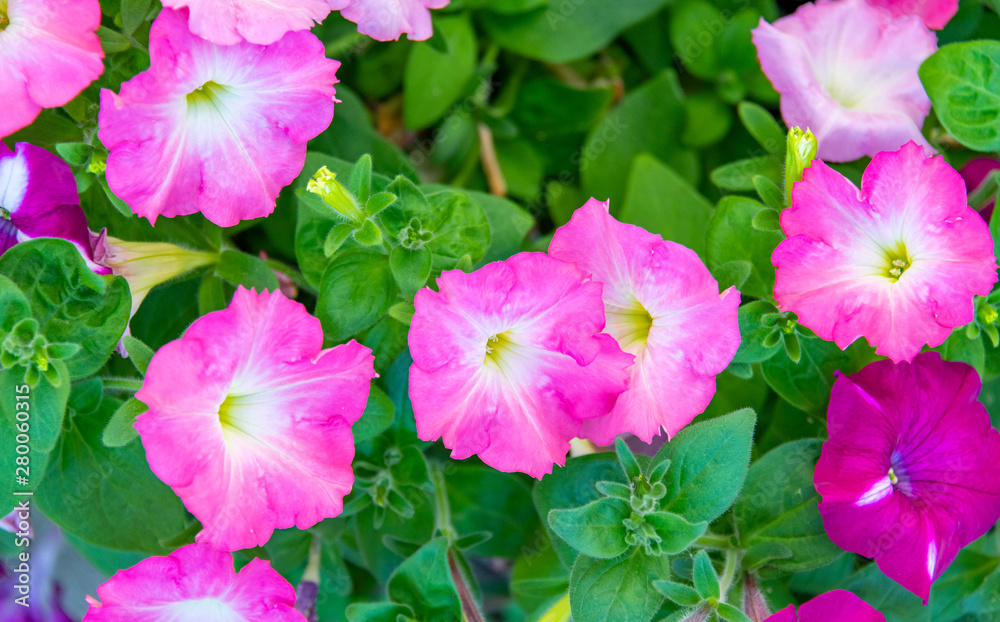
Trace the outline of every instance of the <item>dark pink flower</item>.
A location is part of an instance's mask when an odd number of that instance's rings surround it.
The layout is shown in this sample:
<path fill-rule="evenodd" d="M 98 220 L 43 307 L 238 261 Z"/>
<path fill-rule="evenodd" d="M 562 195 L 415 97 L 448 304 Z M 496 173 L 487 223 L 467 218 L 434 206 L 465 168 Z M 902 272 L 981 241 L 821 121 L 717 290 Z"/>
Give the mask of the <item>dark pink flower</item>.
<path fill-rule="evenodd" d="M 870 605 L 852 593 L 844 590 L 835 590 L 820 595 L 805 603 L 800 606 L 796 615 L 794 606 L 790 605 L 786 608 L 766 618 L 764 622 L 885 622 L 885 617 Z"/>
<path fill-rule="evenodd" d="M 852 376 L 839 375 L 833 387 L 828 413 L 829 442 L 824 443 L 814 476 L 815 487 L 822 497 L 819 507 L 828 536 L 841 548 L 875 559 L 881 571 L 927 602 L 931 583 L 946 570 L 961 548 L 987 532 L 1000 518 L 1000 435 L 992 426 L 985 408 L 977 399 L 982 383 L 973 368 L 963 363 L 943 361 L 937 352 L 919 354 L 911 363 L 874 362 Z"/>
<path fill-rule="evenodd" d="M 914 15 L 922 19 L 927 28 L 937 30 L 942 29 L 958 11 L 959 0 L 868 0 L 872 5 L 885 8 L 895 17 Z"/>

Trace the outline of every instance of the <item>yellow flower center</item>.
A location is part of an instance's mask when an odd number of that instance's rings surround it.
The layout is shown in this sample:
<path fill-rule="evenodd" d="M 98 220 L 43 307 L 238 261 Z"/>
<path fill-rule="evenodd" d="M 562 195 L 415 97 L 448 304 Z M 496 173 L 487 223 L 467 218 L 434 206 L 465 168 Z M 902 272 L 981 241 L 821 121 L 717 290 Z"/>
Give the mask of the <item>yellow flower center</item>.
<path fill-rule="evenodd" d="M 486 348 L 486 352 L 484 360 L 484 364 L 491 363 L 500 367 L 502 356 L 507 352 L 512 351 L 515 345 L 507 331 L 490 336 L 487 341 Z"/>
<path fill-rule="evenodd" d="M 623 350 L 627 350 L 631 346 L 645 346 L 649 333 L 653 325 L 653 318 L 637 299 L 630 307 L 607 308 L 606 313 L 607 321 L 605 331 L 613 336 L 619 343 Z"/>
<path fill-rule="evenodd" d="M 900 243 L 895 249 L 886 250 L 885 260 L 884 275 L 894 282 L 898 281 L 906 270 L 912 265 L 913 260 L 909 255 L 904 244 Z"/>
<path fill-rule="evenodd" d="M 888 471 L 888 475 L 890 478 L 891 483 L 894 485 L 898 484 L 899 480 L 897 476 L 894 472 L 894 469 L 890 467 Z"/>
<path fill-rule="evenodd" d="M 209 104 L 215 106 L 215 100 L 225 91 L 225 87 L 213 81 L 208 81 L 191 92 L 186 97 L 189 106 L 196 106 L 205 104 Z"/>
<path fill-rule="evenodd" d="M 0 31 L 3 31 L 10 21 L 7 13 L 8 7 L 8 0 L 0 0 Z"/>

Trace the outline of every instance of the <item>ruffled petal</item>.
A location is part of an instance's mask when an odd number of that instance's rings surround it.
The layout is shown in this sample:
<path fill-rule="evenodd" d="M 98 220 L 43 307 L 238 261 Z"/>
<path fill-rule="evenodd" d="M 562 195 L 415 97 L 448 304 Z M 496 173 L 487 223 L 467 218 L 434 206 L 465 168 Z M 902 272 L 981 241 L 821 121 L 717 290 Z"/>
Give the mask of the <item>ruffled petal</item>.
<path fill-rule="evenodd" d="M 448 4 L 448 0 L 330 0 L 331 8 L 341 11 L 342 17 L 358 24 L 358 31 L 380 41 L 397 40 L 404 32 L 410 40 L 425 40 L 431 37 L 433 32 L 429 8 L 442 8 Z"/>
<path fill-rule="evenodd" d="M 316 22 L 322 21 L 329 12 L 330 8 L 327 0 L 164 0 L 163 6 L 174 9 L 188 8 L 190 12 L 190 24 L 191 32 L 214 43 L 222 45 L 233 45 L 244 41 L 265 45 L 278 41 L 287 32 L 311 29 Z"/>
<path fill-rule="evenodd" d="M 872 4 L 886 9 L 895 17 L 914 15 L 920 17 L 928 29 L 940 30 L 954 17 L 958 10 L 959 6 L 958 0 L 868 0 Z"/>

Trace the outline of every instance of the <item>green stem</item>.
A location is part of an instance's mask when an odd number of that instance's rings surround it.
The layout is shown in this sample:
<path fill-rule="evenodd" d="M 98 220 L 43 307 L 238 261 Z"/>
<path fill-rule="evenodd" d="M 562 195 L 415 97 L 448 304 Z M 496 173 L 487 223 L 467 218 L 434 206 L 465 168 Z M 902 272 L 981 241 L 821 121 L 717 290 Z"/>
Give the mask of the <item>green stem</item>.
<path fill-rule="evenodd" d="M 726 535 L 707 532 L 695 541 L 694 545 L 698 547 L 707 549 L 726 550 L 731 549 L 730 538 Z"/>
<path fill-rule="evenodd" d="M 722 602 L 726 602 L 726 596 L 732 583 L 738 563 L 739 552 L 731 549 L 725 552 L 725 563 L 722 576 L 720 579 L 720 590 Z"/>
<path fill-rule="evenodd" d="M 452 523 L 450 504 L 448 500 L 446 485 L 443 472 L 437 468 L 431 468 L 431 479 L 435 489 L 435 530 L 439 532 L 448 539 L 449 543 L 453 543 L 457 537 L 457 533 Z"/>
<path fill-rule="evenodd" d="M 103 377 L 101 379 L 104 390 L 109 391 L 114 391 L 134 393 L 141 389 L 143 385 L 143 380 L 137 378 L 115 377 Z"/>

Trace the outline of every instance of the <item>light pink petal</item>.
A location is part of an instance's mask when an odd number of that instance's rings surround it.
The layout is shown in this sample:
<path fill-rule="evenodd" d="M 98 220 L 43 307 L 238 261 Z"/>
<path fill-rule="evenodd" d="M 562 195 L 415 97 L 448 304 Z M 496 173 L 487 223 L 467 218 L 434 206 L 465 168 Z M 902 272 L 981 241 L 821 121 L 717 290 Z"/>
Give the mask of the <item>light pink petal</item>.
<path fill-rule="evenodd" d="M 872 4 L 886 9 L 895 17 L 914 15 L 920 17 L 924 22 L 927 28 L 935 30 L 940 30 L 954 17 L 958 10 L 959 6 L 958 0 L 868 0 Z"/>
<path fill-rule="evenodd" d="M 863 0 L 820 1 L 799 6 L 795 13 L 768 24 L 762 20 L 752 34 L 762 69 L 781 96 L 782 115 L 787 125 L 812 129 L 819 142 L 818 158 L 830 161 L 848 161 L 880 151 L 896 149 L 911 140 L 930 148 L 920 131 L 931 105 L 917 74 L 920 64 L 936 50 L 936 37 L 916 18 L 894 18 L 885 10 L 871 6 Z"/>
<path fill-rule="evenodd" d="M 278 41 L 286 32 L 311 29 L 316 22 L 322 21 L 329 12 L 330 8 L 327 0 L 166 0 L 163 6 L 174 9 L 188 8 L 190 12 L 190 28 L 193 33 L 216 44 L 232 45 L 244 41 L 265 45 Z"/>
<path fill-rule="evenodd" d="M 243 220 L 265 216 L 273 210 L 276 195 L 302 171 L 307 141 L 322 132 L 332 120 L 336 61 L 324 58 L 324 45 L 309 32 L 291 32 L 267 47 L 244 42 L 229 46 L 217 46 L 190 33 L 184 13 L 166 9 L 157 18 L 150 33 L 151 68 L 122 85 L 120 94 L 102 91 L 99 137 L 110 150 L 107 172 L 109 185 L 136 213 L 154 222 L 158 214 L 170 217 L 200 211 L 214 223 L 229 227 Z"/>
<path fill-rule="evenodd" d="M 172 488 L 206 528 L 197 538 L 227 551 L 265 544 L 273 530 L 295 526 L 305 528 L 342 512 L 342 498 L 351 490 L 354 449 L 350 426 L 363 412 L 374 372 L 371 351 L 353 342 L 322 351 L 322 327 L 301 306 L 278 293 L 256 293 L 240 288 L 228 309 L 203 316 L 181 338 L 162 347 L 152 359 L 142 389 L 135 395 L 151 408 L 135 421 L 153 472 Z"/>
<path fill-rule="evenodd" d="M 329 0 L 330 7 L 336 10 L 340 10 L 343 17 L 358 24 L 358 31 L 380 41 L 396 40 L 404 33 L 412 40 L 424 40 L 430 38 L 433 32 L 429 9 L 446 7 L 449 0 Z"/>
<path fill-rule="evenodd" d="M 632 432 L 647 443 L 663 428 L 670 437 L 705 409 L 715 392 L 715 376 L 726 368 L 737 350 L 740 338 L 736 317 L 740 294 L 734 288 L 720 295 L 716 282 L 694 251 L 628 224 L 618 222 L 609 213 L 607 204 L 593 199 L 575 212 L 571 222 L 557 230 L 549 247 L 550 255 L 572 263 L 604 285 L 602 296 L 607 317 L 606 332 L 616 339 L 623 350 L 637 356 L 630 373 L 629 389 L 620 396 L 611 414 L 584 422 L 581 434 L 600 444 L 609 444 L 617 433 Z"/>
<path fill-rule="evenodd" d="M 9 23 L 0 32 L 0 99 L 3 103 L 3 112 L 0 116 L 0 136 L 8 135 L 32 122 L 41 109 L 61 106 L 69 102 L 103 72 L 103 52 L 95 32 L 100 24 L 101 12 L 98 0 L 10 0 L 6 7 Z"/>
<path fill-rule="evenodd" d="M 477 454 L 494 469 L 524 472 L 539 478 L 550 471 L 554 463 L 562 464 L 571 439 L 579 434 L 581 420 L 607 414 L 623 390 L 632 356 L 622 352 L 610 337 L 599 334 L 605 324 L 599 284 L 588 280 L 574 265 L 536 253 L 522 253 L 502 262 L 492 263 L 473 273 L 446 272 L 438 279 L 439 293 L 425 289 L 418 292 L 408 341 L 414 361 L 410 374 L 410 393 L 420 437 L 428 441 L 441 437 L 456 459 Z"/>
<path fill-rule="evenodd" d="M 305 622 L 305 617 L 294 609 L 295 589 L 265 561 L 254 559 L 238 573 L 234 572 L 232 556 L 204 544 L 190 544 L 165 557 L 151 557 L 128 569 L 120 571 L 97 588 L 98 600 L 88 598 L 90 608 L 84 618 L 84 622 L 175 622 L 179 620 L 197 620 L 201 622 Z"/>

